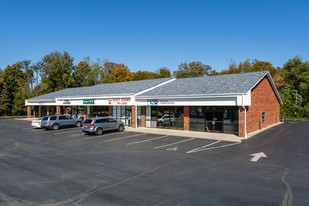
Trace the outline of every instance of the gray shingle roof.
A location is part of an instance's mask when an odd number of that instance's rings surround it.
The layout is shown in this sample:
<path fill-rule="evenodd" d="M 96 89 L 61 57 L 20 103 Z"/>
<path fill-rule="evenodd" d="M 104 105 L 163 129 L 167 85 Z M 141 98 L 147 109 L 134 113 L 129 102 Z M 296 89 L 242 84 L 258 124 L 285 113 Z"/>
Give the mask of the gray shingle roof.
<path fill-rule="evenodd" d="M 134 81 L 114 83 L 103 84 L 87 87 L 70 88 L 58 91 L 28 99 L 28 101 L 53 100 L 56 98 L 74 97 L 81 96 L 98 96 L 103 95 L 101 96 L 116 95 L 132 95 L 142 91 L 149 88 L 153 87 L 169 80 L 171 79 L 169 78 L 164 78 L 160 79 L 156 79 L 146 80 Z"/>
<path fill-rule="evenodd" d="M 201 95 L 224 94 L 229 94 L 246 93 L 265 76 L 269 72 L 265 71 L 260 72 L 255 72 L 235 74 L 223 75 L 192 78 L 178 79 L 169 83 L 149 91 L 138 95 L 138 97 L 156 96 L 173 96 L 196 95 Z"/>

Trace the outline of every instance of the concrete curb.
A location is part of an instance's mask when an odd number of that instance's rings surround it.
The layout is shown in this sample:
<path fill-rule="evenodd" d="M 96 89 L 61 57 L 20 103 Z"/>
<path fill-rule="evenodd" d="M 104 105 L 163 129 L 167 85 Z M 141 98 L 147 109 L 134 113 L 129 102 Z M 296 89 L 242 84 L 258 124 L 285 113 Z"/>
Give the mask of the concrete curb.
<path fill-rule="evenodd" d="M 240 142 L 244 139 L 232 134 L 214 133 L 203 132 L 187 131 L 175 130 L 167 129 L 147 128 L 136 128 L 126 127 L 125 130 L 131 132 L 147 133 L 152 134 L 166 135 L 183 137 L 198 138 L 204 139 L 217 140 L 233 142 Z"/>

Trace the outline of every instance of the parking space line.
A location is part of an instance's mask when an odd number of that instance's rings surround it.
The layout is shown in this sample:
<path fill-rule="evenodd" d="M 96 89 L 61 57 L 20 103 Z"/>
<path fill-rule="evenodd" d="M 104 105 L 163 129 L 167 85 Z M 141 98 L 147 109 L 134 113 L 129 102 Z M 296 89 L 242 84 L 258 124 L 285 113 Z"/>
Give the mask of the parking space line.
<path fill-rule="evenodd" d="M 137 143 L 142 143 L 154 140 L 159 139 L 165 138 L 169 136 L 170 135 L 164 135 L 166 136 L 162 136 L 158 137 L 145 140 L 135 142 L 129 143 L 126 145 L 139 144 Z"/>
<path fill-rule="evenodd" d="M 226 147 L 235 145 L 240 144 L 242 143 L 238 142 L 237 143 L 233 143 L 225 145 L 218 146 L 214 147 L 206 148 L 204 147 L 206 146 L 198 148 L 191 150 L 185 153 L 193 153 L 202 151 L 216 149 Z M 212 144 L 218 143 L 218 141 L 213 143 Z"/>
<path fill-rule="evenodd" d="M 88 139 L 86 140 L 91 139 L 102 137 L 110 136 L 111 135 L 115 135 L 115 133 L 111 133 L 109 134 L 105 134 L 98 136 L 96 134 L 96 136 L 84 138 L 84 139 Z"/>
<path fill-rule="evenodd" d="M 78 133 L 80 134 L 70 135 L 69 136 L 69 137 L 82 136 L 86 134 L 82 133 Z"/>
<path fill-rule="evenodd" d="M 113 141 L 120 140 L 132 137 L 141 136 L 146 134 L 147 133 L 144 133 L 140 134 L 128 136 L 118 138 L 106 140 L 104 140 L 104 142 L 108 142 Z"/>
<path fill-rule="evenodd" d="M 70 131 L 56 132 L 53 133 L 54 135 L 61 134 L 71 133 L 75 131 L 76 130 L 70 130 Z M 81 132 L 81 131 L 80 130 L 80 132 Z"/>
<path fill-rule="evenodd" d="M 196 151 L 198 151 L 202 149 L 206 148 L 210 146 L 218 143 L 222 141 L 221 140 L 217 140 L 219 141 L 213 142 L 211 143 L 198 148 L 196 148 L 187 152 L 188 153 L 192 153 Z"/>
<path fill-rule="evenodd" d="M 181 143 L 189 141 L 196 139 L 197 138 L 192 138 L 188 139 L 176 142 L 169 144 L 163 145 L 156 147 L 152 148 L 154 149 L 157 149 L 169 146 Z"/>

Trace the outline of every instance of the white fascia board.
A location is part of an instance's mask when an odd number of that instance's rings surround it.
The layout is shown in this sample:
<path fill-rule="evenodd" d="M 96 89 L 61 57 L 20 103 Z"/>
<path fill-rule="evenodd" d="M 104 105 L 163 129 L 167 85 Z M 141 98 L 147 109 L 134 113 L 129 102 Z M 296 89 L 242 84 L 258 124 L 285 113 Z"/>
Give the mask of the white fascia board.
<path fill-rule="evenodd" d="M 155 86 L 142 91 L 135 94 L 134 96 L 137 96 L 144 93 L 159 87 L 169 83 L 176 80 L 176 78 L 175 78 L 168 80 Z"/>
<path fill-rule="evenodd" d="M 248 91 L 248 92 L 242 95 L 237 95 L 237 106 L 243 106 L 241 105 L 246 106 L 251 106 L 251 90 Z M 241 99 L 244 98 L 243 100 Z"/>
<path fill-rule="evenodd" d="M 214 98 L 220 98 L 231 97 L 235 97 L 240 95 L 241 97 L 242 93 L 238 93 L 236 94 L 214 94 L 196 95 L 180 95 L 158 96 L 142 96 L 134 97 L 138 100 L 139 99 L 193 99 L 191 98 L 197 99 Z"/>

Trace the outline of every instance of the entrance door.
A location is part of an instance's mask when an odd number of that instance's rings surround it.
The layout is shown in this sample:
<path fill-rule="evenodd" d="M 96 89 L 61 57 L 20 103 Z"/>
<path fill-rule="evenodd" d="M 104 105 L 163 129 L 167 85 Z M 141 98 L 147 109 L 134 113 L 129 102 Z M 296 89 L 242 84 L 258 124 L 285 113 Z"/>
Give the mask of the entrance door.
<path fill-rule="evenodd" d="M 132 126 L 132 122 L 131 124 L 132 120 L 132 108 L 130 107 L 126 107 L 125 116 L 126 117 L 125 120 L 125 125 L 128 126 Z"/>
<path fill-rule="evenodd" d="M 206 131 L 211 132 L 223 132 L 223 112 L 221 111 L 207 111 L 206 114 Z"/>

